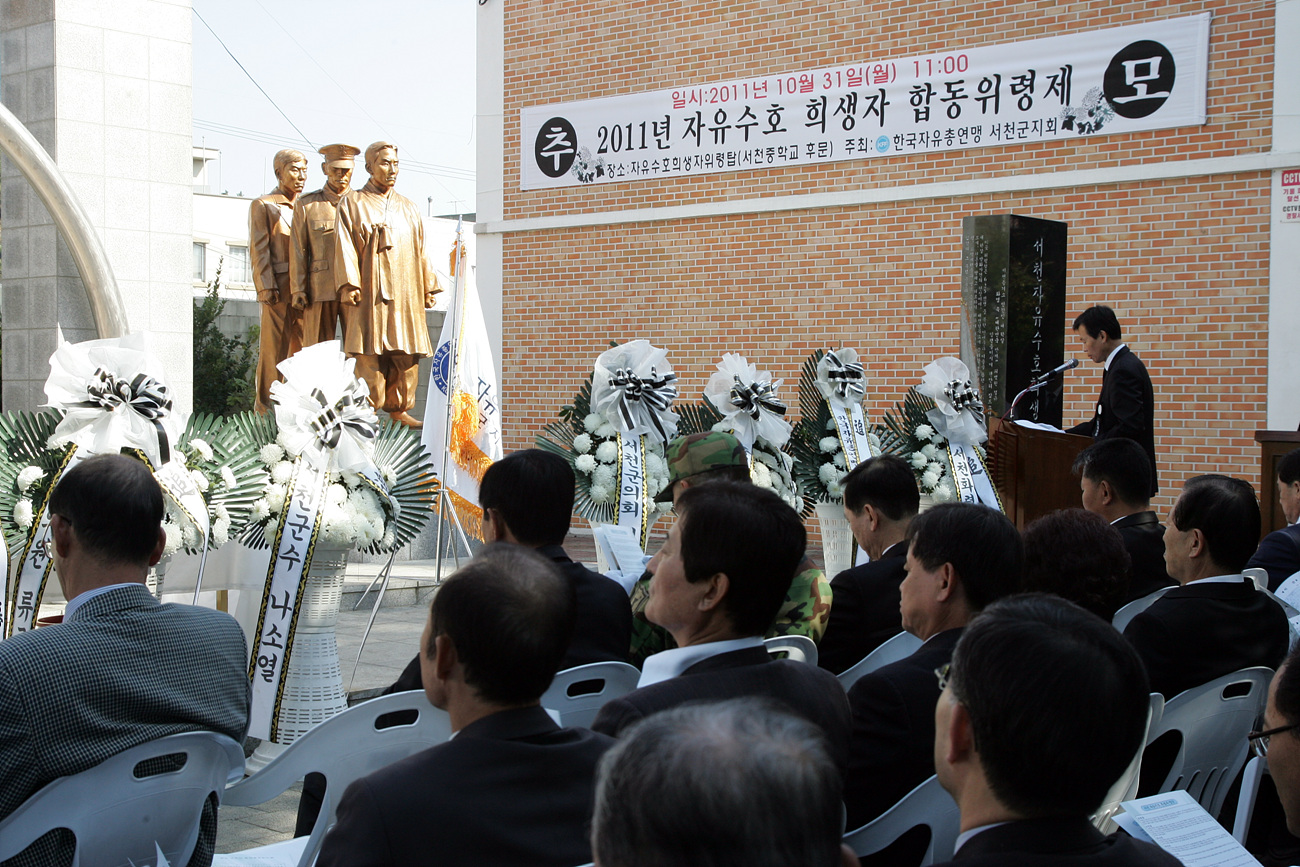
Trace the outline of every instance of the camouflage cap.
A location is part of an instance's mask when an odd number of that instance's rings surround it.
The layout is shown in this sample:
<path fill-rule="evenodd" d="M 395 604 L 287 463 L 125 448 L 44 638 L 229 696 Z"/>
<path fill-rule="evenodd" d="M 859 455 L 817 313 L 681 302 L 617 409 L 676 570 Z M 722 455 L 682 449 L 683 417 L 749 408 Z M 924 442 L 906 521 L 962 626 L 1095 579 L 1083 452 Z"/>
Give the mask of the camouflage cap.
<path fill-rule="evenodd" d="M 666 460 L 669 472 L 668 483 L 655 498 L 655 502 L 672 502 L 672 491 L 676 482 L 706 471 L 732 466 L 748 466 L 748 459 L 744 448 L 733 434 L 717 431 L 708 431 L 678 437 L 669 442 L 666 451 Z"/>

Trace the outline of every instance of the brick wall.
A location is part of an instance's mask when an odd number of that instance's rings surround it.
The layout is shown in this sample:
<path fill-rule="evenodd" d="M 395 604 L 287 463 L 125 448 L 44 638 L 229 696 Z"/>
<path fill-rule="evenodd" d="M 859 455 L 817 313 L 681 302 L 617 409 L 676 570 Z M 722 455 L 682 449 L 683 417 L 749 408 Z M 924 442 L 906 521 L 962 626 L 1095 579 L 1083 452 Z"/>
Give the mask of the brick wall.
<path fill-rule="evenodd" d="M 511 4 L 505 12 L 506 219 L 856 189 L 1255 153 L 1269 149 L 1273 10 L 1270 4 L 1221 2 L 1149 4 L 1130 2 L 922 2 L 880 3 L 728 2 Z M 1067 321 L 1089 303 L 1115 306 L 1130 345 L 1149 367 L 1157 394 L 1156 420 L 1162 514 L 1179 480 L 1210 469 L 1242 476 L 1258 485 L 1258 452 L 1251 435 L 1265 424 L 1268 296 L 1268 175 L 1256 173 L 1073 188 L 1037 193 L 967 196 L 902 203 L 517 233 L 503 237 L 503 383 L 507 449 L 525 447 L 571 395 L 607 342 L 644 338 L 669 350 L 686 400 L 696 401 L 722 352 L 737 351 L 786 380 L 785 399 L 793 405 L 799 365 L 815 348 L 847 344 L 865 355 L 873 384 L 866 409 L 873 422 L 914 383 L 930 359 L 957 351 L 962 217 L 1010 212 L 1069 223 Z M 518 110 L 524 106 L 1039 37 L 1208 11 L 1212 12 L 1207 125 L 1065 143 L 1044 143 L 531 192 L 518 190 Z M 1100 367 L 1089 364 L 1067 375 L 1066 424 L 1087 418 L 1100 385 Z M 1066 352 L 1078 353 L 1071 333 Z"/>

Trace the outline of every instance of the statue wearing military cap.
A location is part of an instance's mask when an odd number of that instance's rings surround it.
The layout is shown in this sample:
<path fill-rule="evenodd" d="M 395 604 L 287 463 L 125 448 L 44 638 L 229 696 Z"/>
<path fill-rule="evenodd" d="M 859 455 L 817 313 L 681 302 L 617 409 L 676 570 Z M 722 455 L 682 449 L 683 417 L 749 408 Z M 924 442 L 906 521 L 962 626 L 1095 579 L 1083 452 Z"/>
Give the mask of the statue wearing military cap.
<path fill-rule="evenodd" d="M 346 144 L 330 144 L 318 150 L 326 158 L 321 167 L 326 179 L 325 185 L 319 190 L 299 196 L 294 206 L 290 279 L 293 306 L 302 311 L 303 346 L 335 339 L 340 313 L 334 265 L 335 245 L 335 225 L 339 201 L 349 192 L 355 157 L 360 153 L 359 148 Z"/>

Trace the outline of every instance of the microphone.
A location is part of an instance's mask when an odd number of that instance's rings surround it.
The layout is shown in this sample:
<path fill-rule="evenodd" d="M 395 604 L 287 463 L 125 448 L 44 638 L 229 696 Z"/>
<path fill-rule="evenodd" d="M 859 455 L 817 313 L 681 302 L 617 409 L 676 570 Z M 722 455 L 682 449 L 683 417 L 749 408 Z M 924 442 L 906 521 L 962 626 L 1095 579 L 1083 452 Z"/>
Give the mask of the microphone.
<path fill-rule="evenodd" d="M 1032 381 L 1035 384 L 1045 382 L 1057 374 L 1077 367 L 1080 363 L 1077 358 L 1073 358 L 1050 371 L 1041 375 Z"/>

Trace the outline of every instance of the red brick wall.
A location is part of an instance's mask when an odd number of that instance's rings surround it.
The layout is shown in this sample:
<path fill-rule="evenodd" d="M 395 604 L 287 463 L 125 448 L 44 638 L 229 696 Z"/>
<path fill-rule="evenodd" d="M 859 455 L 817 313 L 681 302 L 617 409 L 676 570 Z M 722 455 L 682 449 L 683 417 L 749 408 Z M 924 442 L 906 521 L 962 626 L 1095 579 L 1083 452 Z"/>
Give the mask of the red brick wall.
<path fill-rule="evenodd" d="M 1151 4 L 1131 2 L 840 2 L 646 3 L 626 2 L 514 3 L 506 5 L 506 219 L 879 187 L 1261 152 L 1269 148 L 1273 10 L 1270 4 L 1217 2 Z M 1210 469 L 1242 476 L 1258 485 L 1258 452 L 1251 435 L 1265 423 L 1269 177 L 1254 173 L 1197 179 L 1091 186 L 1038 193 L 969 196 L 904 203 L 506 234 L 503 242 L 503 383 L 507 450 L 527 446 L 574 391 L 608 341 L 644 338 L 669 350 L 686 399 L 695 402 L 722 352 L 737 351 L 786 380 L 785 397 L 793 405 L 799 367 L 809 351 L 834 345 L 850 345 L 864 355 L 873 386 L 867 408 L 873 422 L 920 378 L 922 366 L 941 354 L 957 354 L 962 217 L 1010 212 L 1069 223 L 1067 321 L 1092 302 L 1115 306 L 1130 345 L 1149 367 L 1157 394 L 1156 419 L 1162 514 L 1179 480 Z M 1018 40 L 1208 11 L 1212 12 L 1207 125 L 1063 143 L 1044 143 L 531 192 L 518 190 L 518 110 L 525 106 Z M 1066 424 L 1087 418 L 1100 385 L 1100 367 L 1089 364 L 1067 375 Z"/>

